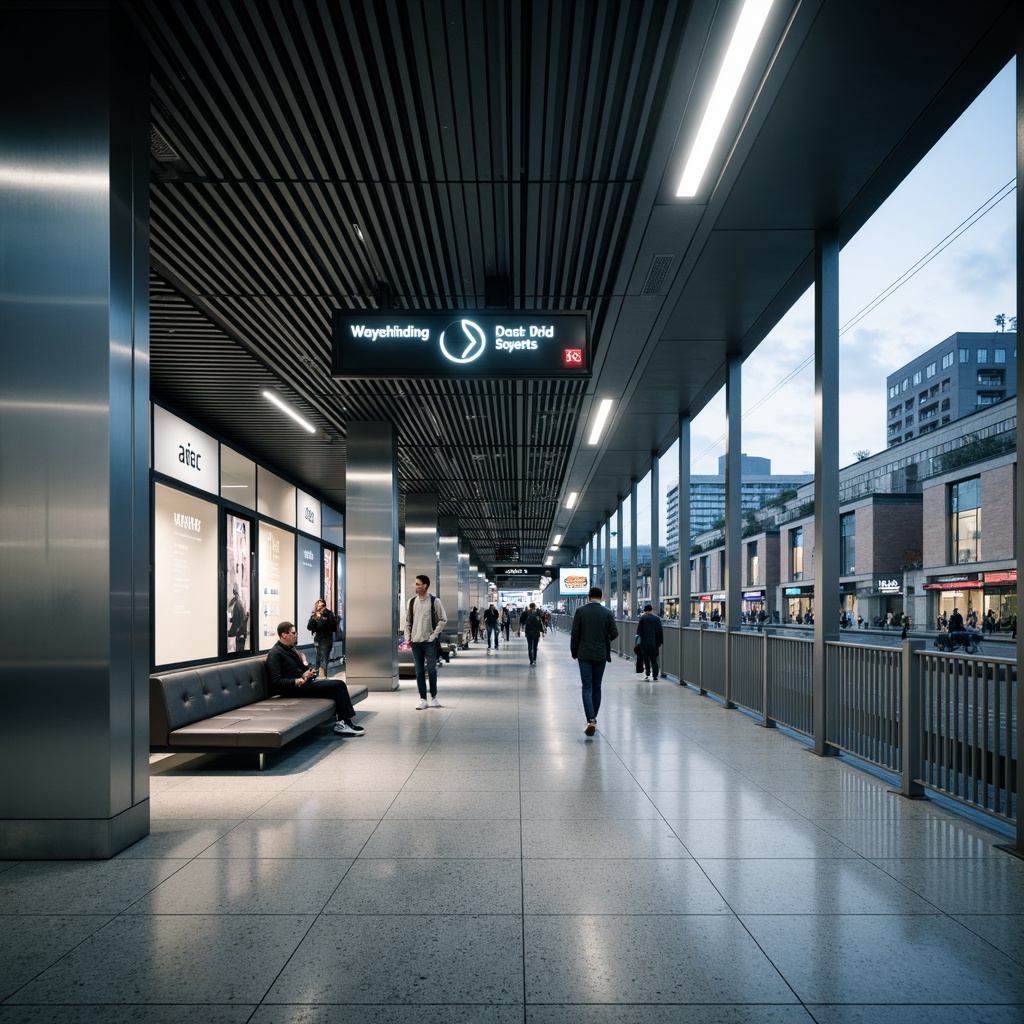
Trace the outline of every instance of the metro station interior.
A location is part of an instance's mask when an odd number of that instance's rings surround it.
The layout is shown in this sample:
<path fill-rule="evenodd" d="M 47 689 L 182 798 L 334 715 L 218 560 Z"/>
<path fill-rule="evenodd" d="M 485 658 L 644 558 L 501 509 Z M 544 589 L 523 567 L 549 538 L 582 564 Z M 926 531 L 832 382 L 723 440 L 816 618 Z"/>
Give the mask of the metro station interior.
<path fill-rule="evenodd" d="M 1004 0 L 144 0 L 0 2 L 0 351 L 0 624 L 0 735 L 0 1023 L 34 1021 L 413 1021 L 987 1021 L 1019 1021 L 1024 1013 L 1024 867 L 1021 829 L 900 795 L 898 787 L 673 682 L 638 683 L 627 659 L 610 662 L 599 736 L 583 736 L 577 670 L 564 627 L 546 635 L 535 671 L 515 638 L 489 660 L 473 645 L 440 671 L 441 708 L 418 712 L 396 669 L 399 551 L 422 496 L 481 572 L 512 563 L 570 562 L 696 414 L 726 388 L 726 469 L 738 494 L 742 365 L 807 288 L 815 287 L 815 534 L 838 533 L 838 252 L 1021 47 L 1020 5 Z M 348 681 L 368 684 L 359 740 L 312 732 L 258 770 L 242 759 L 151 757 L 149 698 L 160 602 L 154 583 L 153 407 L 164 409 L 345 519 Z M 543 369 L 432 372 L 385 353 L 376 372 L 339 367 L 333 319 L 340 313 L 404 325 L 424 319 L 586 324 L 583 362 Z M 741 26 L 755 26 L 716 131 L 704 126 Z M 727 505 L 726 550 L 739 539 L 739 507 Z M 838 575 L 827 544 L 817 549 L 820 576 Z M 269 392 L 309 423 L 303 430 L 264 395 Z M 815 671 L 828 635 L 815 626 Z"/>

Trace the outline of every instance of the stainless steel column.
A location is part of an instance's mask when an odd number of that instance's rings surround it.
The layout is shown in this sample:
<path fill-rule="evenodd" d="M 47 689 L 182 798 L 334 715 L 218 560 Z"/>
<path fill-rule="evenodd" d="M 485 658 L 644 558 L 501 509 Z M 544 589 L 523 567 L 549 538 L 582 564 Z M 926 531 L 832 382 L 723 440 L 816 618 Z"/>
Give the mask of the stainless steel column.
<path fill-rule="evenodd" d="M 726 371 L 726 428 L 725 478 L 725 571 L 722 586 L 726 593 L 725 626 L 727 632 L 725 663 L 725 702 L 727 707 L 732 707 L 731 651 L 733 643 L 727 634 L 740 631 L 741 583 L 740 565 L 742 536 L 742 511 L 741 460 L 742 436 L 741 428 L 742 412 L 742 359 L 736 353 L 728 355 Z"/>
<path fill-rule="evenodd" d="M 838 234 L 833 230 L 817 231 L 815 242 L 815 396 L 814 559 L 813 574 L 815 590 L 813 674 L 813 706 L 814 750 L 821 755 L 836 753 L 827 742 L 827 721 L 826 642 L 838 638 L 839 569 L 839 303 L 838 295 L 839 257 Z"/>
<path fill-rule="evenodd" d="M 22 5 L 4 10 L 0 32 L 0 123 L 4 124 L 0 205 L 3 241 L 0 277 L 3 370 L 0 380 L 0 749 L 0 859 L 108 858 L 149 833 L 148 677 L 150 660 L 148 232 L 149 80 L 143 49 L 119 9 L 52 9 Z"/>
<path fill-rule="evenodd" d="M 660 578 L 660 521 L 659 512 L 660 490 L 660 461 L 656 450 L 652 455 L 652 462 L 650 476 L 650 490 L 651 494 L 650 515 L 651 547 L 651 572 L 650 599 L 655 614 L 661 616 L 660 599 L 661 595 Z"/>
<path fill-rule="evenodd" d="M 459 560 L 458 541 L 458 521 L 456 517 L 445 516 L 440 519 L 438 550 L 439 554 L 439 578 L 435 592 L 441 597 L 448 619 L 447 631 L 454 632 L 460 628 L 460 597 L 458 579 L 458 564 Z"/>
<path fill-rule="evenodd" d="M 434 493 L 415 493 L 406 495 L 405 506 L 405 554 L 406 576 L 406 602 L 415 594 L 414 582 L 416 575 L 426 575 L 431 579 L 430 590 L 438 595 L 438 495 Z M 405 624 L 404 608 L 400 617 L 400 623 Z"/>
<path fill-rule="evenodd" d="M 460 542 L 460 550 L 458 554 L 458 581 L 459 603 L 459 630 L 468 631 L 468 612 L 474 602 L 470 590 L 470 575 L 469 571 L 470 555 L 468 551 L 461 550 L 462 546 Z"/>
<path fill-rule="evenodd" d="M 690 552 L 691 480 L 691 418 L 686 415 L 681 418 L 680 433 L 678 479 L 678 537 L 680 621 L 681 628 L 692 621 L 691 596 Z"/>
<path fill-rule="evenodd" d="M 349 424 L 346 442 L 346 610 L 347 614 L 346 653 L 347 680 L 350 685 L 365 685 L 371 690 L 392 690 L 398 688 L 397 655 L 397 636 L 399 625 L 397 442 L 393 426 L 383 422 L 358 422 Z M 420 570 L 409 568 L 410 578 Z"/>

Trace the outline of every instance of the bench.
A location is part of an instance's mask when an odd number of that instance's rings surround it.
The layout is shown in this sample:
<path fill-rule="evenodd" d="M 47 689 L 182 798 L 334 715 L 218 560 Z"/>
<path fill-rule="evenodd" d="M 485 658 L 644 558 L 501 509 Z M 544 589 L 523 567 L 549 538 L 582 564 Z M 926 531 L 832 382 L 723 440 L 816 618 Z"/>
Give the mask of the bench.
<path fill-rule="evenodd" d="M 259 769 L 264 769 L 265 754 L 274 751 L 319 725 L 335 720 L 335 704 L 328 698 L 269 697 L 269 674 L 264 656 L 240 658 L 193 667 L 153 673 L 150 677 L 150 751 L 155 752 L 215 752 L 248 750 L 259 754 Z M 353 704 L 365 699 L 368 691 L 366 686 L 348 688 Z"/>

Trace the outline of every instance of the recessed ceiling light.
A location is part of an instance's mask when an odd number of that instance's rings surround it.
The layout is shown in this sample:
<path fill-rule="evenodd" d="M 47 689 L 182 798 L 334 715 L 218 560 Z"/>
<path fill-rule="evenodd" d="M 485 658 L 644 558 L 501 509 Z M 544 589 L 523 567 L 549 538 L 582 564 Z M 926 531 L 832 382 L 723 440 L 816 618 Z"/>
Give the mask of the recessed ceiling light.
<path fill-rule="evenodd" d="M 574 506 L 578 498 L 578 492 L 575 491 L 570 493 L 566 499 L 565 504 L 566 509 L 572 509 Z"/>

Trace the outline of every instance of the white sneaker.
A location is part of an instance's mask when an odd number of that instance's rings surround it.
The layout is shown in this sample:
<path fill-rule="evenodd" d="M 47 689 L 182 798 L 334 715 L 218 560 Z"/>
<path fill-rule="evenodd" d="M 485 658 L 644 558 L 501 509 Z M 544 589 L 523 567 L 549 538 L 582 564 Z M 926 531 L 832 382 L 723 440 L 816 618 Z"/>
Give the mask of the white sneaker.
<path fill-rule="evenodd" d="M 425 699 L 421 699 L 417 705 L 416 704 L 416 709 L 419 710 L 425 709 L 429 706 Z"/>
<path fill-rule="evenodd" d="M 433 708 L 439 708 L 442 706 L 436 696 L 431 698 L 429 702 L 429 706 Z"/>
<path fill-rule="evenodd" d="M 354 736 L 362 735 L 357 731 L 346 723 L 342 721 L 337 721 L 334 726 L 334 732 L 341 735 Z"/>

